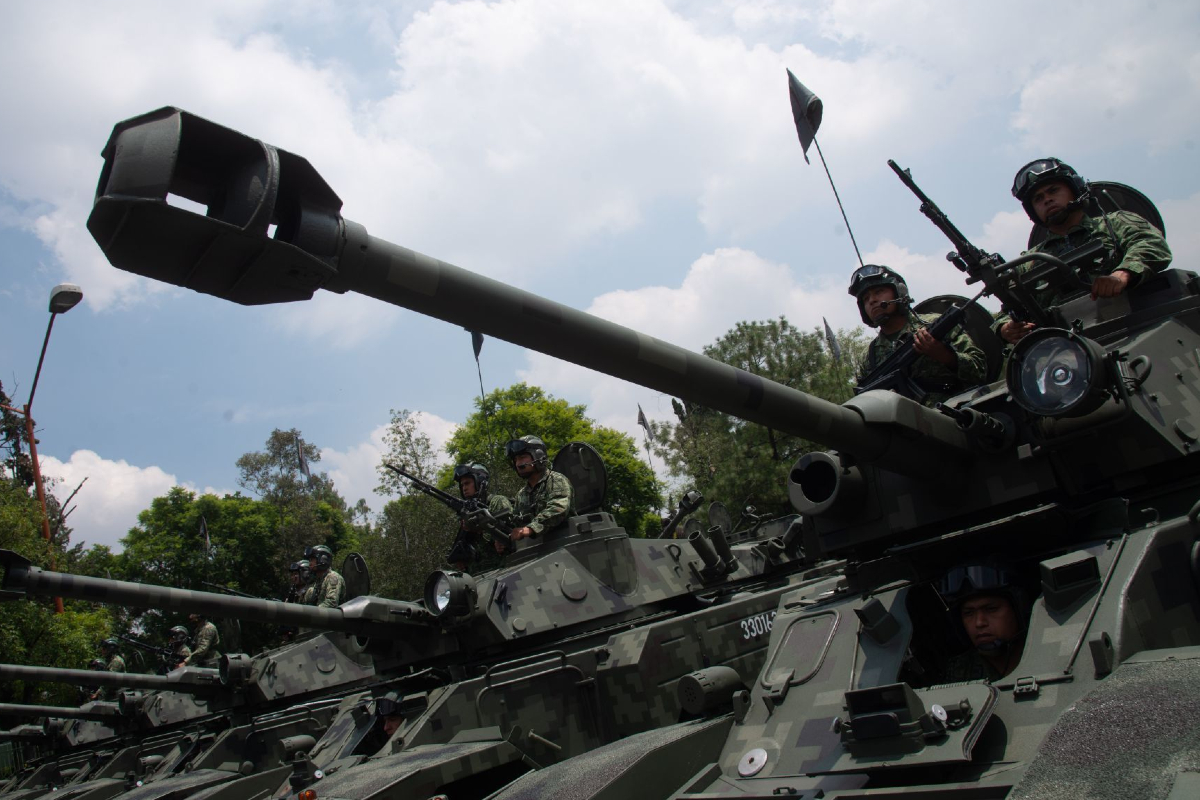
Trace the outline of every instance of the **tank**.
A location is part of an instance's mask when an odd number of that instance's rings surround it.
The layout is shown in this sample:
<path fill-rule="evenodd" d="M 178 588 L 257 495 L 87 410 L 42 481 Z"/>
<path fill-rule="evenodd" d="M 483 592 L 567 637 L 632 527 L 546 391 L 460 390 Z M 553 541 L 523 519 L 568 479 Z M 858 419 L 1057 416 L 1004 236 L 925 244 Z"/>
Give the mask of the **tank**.
<path fill-rule="evenodd" d="M 431 771 L 488 752 L 495 760 L 530 758 L 540 767 L 516 778 L 498 797 L 649 797 L 1185 797 L 1200 792 L 1193 770 L 1200 757 L 1189 714 L 1200 675 L 1200 460 L 1200 303 L 1196 274 L 1176 269 L 1153 275 L 1117 298 L 1070 300 L 1057 309 L 1067 326 L 1042 328 L 1014 351 L 1002 380 L 947 401 L 941 412 L 879 390 L 837 406 L 375 237 L 341 215 L 341 200 L 305 159 L 179 110 L 164 108 L 114 127 L 88 228 L 112 264 L 122 269 L 246 305 L 302 301 L 318 290 L 358 292 L 823 444 L 831 451 L 805 455 L 792 467 L 788 487 L 806 556 L 844 561 L 841 576 L 781 593 L 763 666 L 743 690 L 706 671 L 690 683 L 697 719 L 629 735 L 557 763 L 487 745 L 468 733 L 427 758 L 391 763 L 390 772 L 431 770 L 422 788 L 445 786 Z M 954 567 L 985 555 L 1009 565 L 1027 599 L 1020 661 L 1001 679 L 941 682 L 938 669 L 964 650 L 961 621 L 949 617 L 936 584 Z M 383 791 L 383 757 L 346 772 L 338 796 L 367 797 Z M 206 215 L 167 205 L 168 193 L 203 204 Z M 715 548 L 702 560 L 711 575 L 720 556 Z M 1042 257 L 1064 281 L 1073 274 Z"/>

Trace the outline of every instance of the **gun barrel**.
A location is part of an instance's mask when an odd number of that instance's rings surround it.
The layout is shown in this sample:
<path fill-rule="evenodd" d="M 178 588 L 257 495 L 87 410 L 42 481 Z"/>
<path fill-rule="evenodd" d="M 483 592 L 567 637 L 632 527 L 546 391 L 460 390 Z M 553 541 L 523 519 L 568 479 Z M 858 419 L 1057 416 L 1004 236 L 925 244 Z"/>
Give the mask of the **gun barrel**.
<path fill-rule="evenodd" d="M 168 675 L 155 675 L 29 666 L 9 664 L 0 664 L 0 679 L 39 682 L 63 683 L 72 685 L 176 691 L 187 693 L 194 693 L 221 686 L 218 670 L 214 669 L 189 668 L 174 671 Z"/>
<path fill-rule="evenodd" d="M 0 586 L 0 597 L 19 597 L 29 594 L 82 600 L 142 608 L 152 608 L 273 624 L 301 626 L 317 630 L 335 631 L 364 636 L 398 636 L 403 628 L 400 624 L 346 615 L 342 608 L 321 608 L 277 601 L 243 598 L 235 596 L 53 572 L 33 566 L 27 559 L 12 551 L 0 550 L 0 566 L 4 567 L 3 582 Z"/>
<path fill-rule="evenodd" d="M 104 151 L 105 164 L 87 227 L 111 263 L 119 268 L 246 305 L 309 299 L 319 287 L 341 293 L 352 291 L 505 340 L 545 354 L 823 444 L 887 468 L 915 474 L 940 461 L 915 459 L 913 436 L 899 445 L 888 426 L 869 425 L 856 407 L 840 406 L 693 352 L 369 235 L 364 227 L 341 217 L 341 201 L 306 159 L 174 108 L 166 108 L 117 124 Z M 966 449 L 966 440 L 947 427 L 927 439 L 938 452 Z M 168 193 L 208 205 L 207 216 L 167 204 Z M 939 426 L 943 418 L 916 410 L 922 426 Z"/>
<path fill-rule="evenodd" d="M 0 703 L 0 716 L 21 718 L 28 717 L 46 717 L 68 719 L 103 720 L 111 720 L 119 715 L 119 709 L 115 703 L 91 703 L 87 708 L 24 704 Z"/>

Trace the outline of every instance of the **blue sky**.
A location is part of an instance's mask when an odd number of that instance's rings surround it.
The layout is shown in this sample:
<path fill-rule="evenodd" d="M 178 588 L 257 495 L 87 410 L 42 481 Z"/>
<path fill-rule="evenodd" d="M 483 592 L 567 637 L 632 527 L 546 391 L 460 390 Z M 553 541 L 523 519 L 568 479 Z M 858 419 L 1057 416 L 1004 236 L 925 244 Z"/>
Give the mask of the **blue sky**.
<path fill-rule="evenodd" d="M 374 470 L 389 408 L 421 410 L 425 428 L 439 443 L 469 412 L 479 389 L 467 333 L 359 296 L 321 293 L 314 302 L 249 309 L 134 277 L 108 266 L 84 226 L 101 165 L 99 153 L 114 123 L 164 105 L 175 105 L 307 157 L 343 199 L 343 213 L 378 236 L 697 350 L 740 320 L 786 316 L 800 326 L 858 324 L 845 284 L 855 257 L 819 162 L 805 166 L 792 125 L 784 69 L 789 66 L 826 104 L 820 140 L 866 259 L 899 267 L 917 296 L 965 290 L 957 273 L 941 259 L 948 246 L 886 166 L 889 157 L 907 167 L 969 237 L 1010 257 L 1020 251 L 1029 223 L 1008 193 L 1015 168 L 1035 157 L 1058 154 L 1087 177 L 1134 184 L 1159 203 L 1178 265 L 1190 267 L 1200 249 L 1197 137 L 1200 108 L 1200 8 L 1181 3 L 1005 3 L 828 0 L 823 2 L 578 2 L 346 3 L 229 1 L 196 8 L 163 3 L 8 3 L 0 9 L 0 232 L 0 379 L 19 402 L 28 395 L 54 284 L 80 283 L 86 302 L 57 321 L 34 409 L 46 470 L 69 490 L 87 476 L 72 522 L 79 540 L 115 544 L 150 500 L 175 484 L 220 492 L 236 489 L 235 458 L 262 445 L 272 428 L 296 427 L 323 450 L 322 464 L 351 503 L 361 496 L 378 510 Z M 653 419 L 670 416 L 669 398 L 489 339 L 482 355 L 488 389 L 525 379 L 588 408 L 598 421 L 635 433 L 638 402 Z"/>

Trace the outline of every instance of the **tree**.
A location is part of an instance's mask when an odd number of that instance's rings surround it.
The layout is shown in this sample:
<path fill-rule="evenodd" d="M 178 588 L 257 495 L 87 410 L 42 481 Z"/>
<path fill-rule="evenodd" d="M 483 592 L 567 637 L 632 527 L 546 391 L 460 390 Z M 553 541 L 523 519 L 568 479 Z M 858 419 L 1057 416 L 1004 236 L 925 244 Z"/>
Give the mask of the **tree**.
<path fill-rule="evenodd" d="M 786 495 L 786 478 L 791 467 L 801 454 L 823 448 L 818 444 L 698 405 L 673 400 L 676 422 L 652 424 L 657 451 L 672 472 L 711 501 L 720 500 L 736 515 L 747 505 L 755 506 L 759 512 L 774 515 L 793 513 Z M 839 404 L 851 397 L 858 365 L 864 356 L 867 342 L 861 328 L 838 332 L 841 360 L 833 359 L 822 331 L 803 332 L 781 317 L 777 320 L 741 322 L 703 351 L 708 357 Z"/>

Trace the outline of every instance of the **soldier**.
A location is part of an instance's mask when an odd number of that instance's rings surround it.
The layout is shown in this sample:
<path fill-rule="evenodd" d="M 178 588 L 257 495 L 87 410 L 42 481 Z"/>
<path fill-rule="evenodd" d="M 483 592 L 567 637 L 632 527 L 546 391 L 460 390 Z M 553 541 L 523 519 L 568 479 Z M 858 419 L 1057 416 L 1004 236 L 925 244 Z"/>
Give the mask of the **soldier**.
<path fill-rule="evenodd" d="M 490 541 L 492 537 L 467 519 L 463 519 L 448 558 L 455 568 L 465 572 L 470 567 L 473 572 L 482 573 L 499 567 L 503 559 L 494 548 L 482 548 L 477 545 L 481 538 Z M 512 506 L 508 499 L 500 495 L 489 496 L 488 488 L 491 474 L 482 463 L 455 466 L 453 476 L 459 487 L 460 496 L 465 500 L 478 502 L 494 518 L 500 521 L 512 513 Z"/>
<path fill-rule="evenodd" d="M 122 673 L 126 672 L 126 664 L 123 658 L 119 653 L 119 641 L 113 638 L 109 638 L 101 641 L 101 650 L 105 660 L 107 661 L 105 669 L 110 672 L 115 672 Z"/>
<path fill-rule="evenodd" d="M 961 327 L 955 328 L 945 342 L 935 339 L 925 327 L 935 321 L 911 310 L 911 300 L 906 282 L 898 273 L 886 266 L 864 265 L 853 273 L 848 293 L 856 298 L 862 321 L 869 326 L 879 328 L 879 333 L 870 344 L 858 378 L 860 383 L 911 336 L 914 342 L 913 348 L 921 357 L 915 360 L 909 368 L 909 378 L 927 394 L 922 403 L 931 406 L 984 381 L 986 377 L 986 356 Z"/>
<path fill-rule="evenodd" d="M 310 562 L 306 560 L 291 563 L 289 568 L 291 579 L 291 586 L 284 601 L 292 603 L 305 603 L 311 580 Z"/>
<path fill-rule="evenodd" d="M 506 454 L 517 474 L 527 482 L 516 496 L 514 518 L 528 521 L 524 525 L 514 528 L 510 534 L 513 544 L 522 539 L 536 537 L 544 531 L 562 525 L 574 512 L 574 489 L 567 477 L 550 469 L 545 444 L 539 437 L 527 435 L 506 443 Z M 497 540 L 494 547 L 498 552 L 503 551 L 505 545 Z"/>
<path fill-rule="evenodd" d="M 992 563 L 963 565 L 953 568 L 939 582 L 938 590 L 956 621 L 951 624 L 961 624 L 963 632 L 970 643 L 970 650 L 948 661 L 938 682 L 949 683 L 982 679 L 993 681 L 1006 677 L 1019 665 L 1024 649 L 1029 610 L 1023 590 L 1016 585 L 1010 568 Z"/>
<path fill-rule="evenodd" d="M 1033 161 L 1020 168 L 1014 179 L 1012 194 L 1021 203 L 1031 220 L 1046 227 L 1050 235 L 1028 252 L 1043 252 L 1060 257 L 1094 240 L 1101 240 L 1108 255 L 1099 263 L 1085 267 L 1083 277 L 1092 279 L 1091 299 L 1117 296 L 1141 281 L 1146 273 L 1160 271 L 1169 265 L 1172 255 L 1163 235 L 1140 215 L 1120 210 L 1094 217 L 1086 214 L 1086 206 L 1091 200 L 1089 183 L 1076 173 L 1074 169 L 1057 158 L 1046 158 Z M 1035 327 L 1030 323 L 1016 321 L 1002 314 L 993 326 L 1005 342 L 1014 343 L 1025 337 Z M 1047 289 L 1035 293 L 1035 298 L 1046 308 L 1066 300 L 1066 292 Z M 1025 265 L 1021 269 L 1028 270 L 1037 265 Z"/>
<path fill-rule="evenodd" d="M 181 624 L 170 629 L 169 634 L 169 642 L 171 646 L 175 663 L 179 664 L 185 662 L 192 655 L 192 651 L 187 642 L 189 637 L 187 629 Z"/>
<path fill-rule="evenodd" d="M 333 554 L 330 548 L 324 545 L 306 548 L 305 556 L 309 558 L 314 574 L 314 587 L 305 604 L 323 608 L 335 608 L 345 601 L 346 589 L 345 582 L 342 576 L 331 568 Z"/>
<path fill-rule="evenodd" d="M 206 667 L 213 666 L 220 659 L 220 654 L 216 647 L 220 641 L 219 634 L 214 624 L 199 614 L 189 614 L 188 620 L 197 626 L 190 654 L 178 666 L 197 666 Z"/>
<path fill-rule="evenodd" d="M 87 701 L 106 700 L 107 693 L 105 687 L 89 687 L 79 686 L 80 695 Z M 100 658 L 95 658 L 90 661 L 88 665 L 88 670 L 95 671 L 107 671 L 107 666 L 105 660 Z"/>

